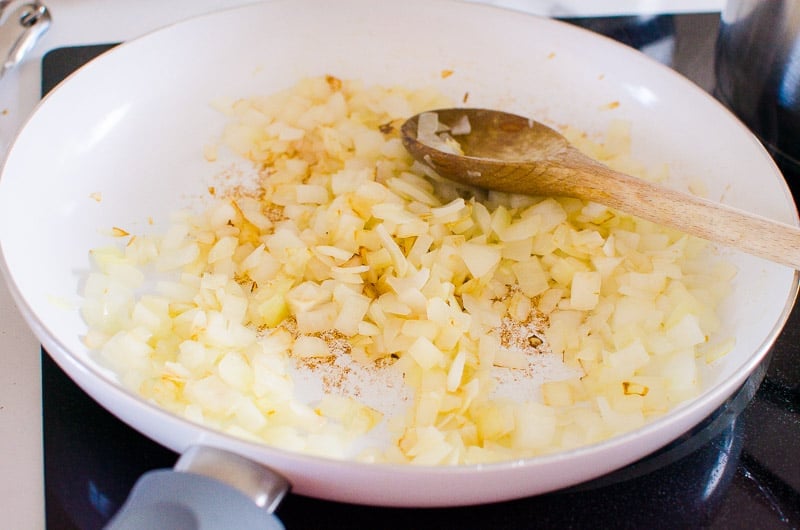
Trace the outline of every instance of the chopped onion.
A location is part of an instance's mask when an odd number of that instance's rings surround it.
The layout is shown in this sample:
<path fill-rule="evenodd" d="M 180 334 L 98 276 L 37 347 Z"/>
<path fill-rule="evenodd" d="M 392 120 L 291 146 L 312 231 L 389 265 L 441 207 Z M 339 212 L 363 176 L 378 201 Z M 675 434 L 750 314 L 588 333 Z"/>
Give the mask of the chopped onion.
<path fill-rule="evenodd" d="M 282 448 L 330 457 L 429 465 L 472 464 L 522 458 L 590 444 L 635 428 L 696 395 L 702 387 L 702 364 L 716 361 L 733 347 L 734 338 L 715 336 L 719 323 L 716 309 L 736 272 L 729 264 L 712 262 L 701 242 L 600 206 L 571 199 L 531 197 L 472 190 L 445 180 L 404 153 L 396 125 L 406 116 L 450 103 L 433 91 L 372 87 L 328 76 L 303 80 L 293 88 L 266 97 L 238 100 L 222 108 L 231 116 L 220 145 L 204 149 L 211 162 L 227 147 L 253 163 L 262 175 L 257 193 L 245 194 L 214 188 L 214 200 L 202 213 L 178 212 L 162 235 L 131 235 L 126 245 L 91 250 L 94 269 L 85 279 L 82 315 L 89 326 L 85 341 L 126 386 L 167 409 L 215 429 Z M 609 163 L 644 171 L 628 157 L 628 127 L 619 121 L 611 127 L 606 145 L 591 142 L 577 130 L 564 131 L 572 142 Z M 435 147 L 459 152 L 454 136 L 470 132 L 468 119 L 445 128 L 434 111 L 419 115 L 418 139 Z M 558 366 L 559 372 L 544 371 L 546 361 Z M 396 373 L 403 381 L 382 384 Z M 317 385 L 309 398 L 308 379 Z"/>

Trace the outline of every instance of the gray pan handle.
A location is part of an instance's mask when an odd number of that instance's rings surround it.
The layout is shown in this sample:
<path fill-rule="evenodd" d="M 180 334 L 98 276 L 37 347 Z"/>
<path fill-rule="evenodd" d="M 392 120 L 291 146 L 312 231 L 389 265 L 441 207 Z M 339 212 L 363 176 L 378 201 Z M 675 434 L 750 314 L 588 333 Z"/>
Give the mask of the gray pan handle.
<path fill-rule="evenodd" d="M 290 488 L 289 482 L 278 474 L 235 453 L 204 446 L 194 446 L 180 457 L 173 470 L 165 469 L 148 472 L 140 477 L 125 503 L 105 528 L 109 530 L 138 530 L 158 528 L 167 528 L 179 530 L 208 530 L 221 528 L 283 530 L 284 526 L 273 513 Z"/>

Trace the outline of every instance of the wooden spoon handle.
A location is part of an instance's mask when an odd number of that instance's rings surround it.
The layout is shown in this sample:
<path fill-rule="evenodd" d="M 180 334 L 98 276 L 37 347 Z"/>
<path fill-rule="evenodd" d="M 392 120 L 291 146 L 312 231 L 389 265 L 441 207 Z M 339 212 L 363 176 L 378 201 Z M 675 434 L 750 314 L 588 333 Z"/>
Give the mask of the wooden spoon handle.
<path fill-rule="evenodd" d="M 743 211 L 612 171 L 607 169 L 603 189 L 590 191 L 585 198 L 662 225 L 672 227 L 691 235 L 723 244 L 800 270 L 800 230 L 796 227 Z"/>

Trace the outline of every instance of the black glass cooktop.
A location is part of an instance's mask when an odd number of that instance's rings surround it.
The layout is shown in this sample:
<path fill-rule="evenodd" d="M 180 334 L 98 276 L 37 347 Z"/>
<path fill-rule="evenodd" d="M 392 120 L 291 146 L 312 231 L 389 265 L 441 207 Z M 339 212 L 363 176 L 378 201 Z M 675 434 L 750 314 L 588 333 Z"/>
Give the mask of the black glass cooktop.
<path fill-rule="evenodd" d="M 290 494 L 276 512 L 288 529 L 321 528 L 373 529 L 572 528 L 800 528 L 800 363 L 796 362 L 800 341 L 800 309 L 795 309 L 770 358 L 724 406 L 693 430 L 660 451 L 620 471 L 564 491 L 504 503 L 445 509 L 400 509 L 357 506 L 312 499 Z M 138 477 L 149 469 L 171 467 L 178 456 L 130 429 L 88 397 L 43 353 L 42 357 L 46 515 L 49 530 L 100 529 L 119 507 Z M 569 21 L 612 36 L 673 66 L 688 44 L 680 29 L 688 27 L 694 34 L 717 31 L 718 18 L 710 14 L 635 18 L 623 17 Z M 76 68 L 113 45 L 102 45 L 54 49 L 42 60 L 43 94 Z"/>

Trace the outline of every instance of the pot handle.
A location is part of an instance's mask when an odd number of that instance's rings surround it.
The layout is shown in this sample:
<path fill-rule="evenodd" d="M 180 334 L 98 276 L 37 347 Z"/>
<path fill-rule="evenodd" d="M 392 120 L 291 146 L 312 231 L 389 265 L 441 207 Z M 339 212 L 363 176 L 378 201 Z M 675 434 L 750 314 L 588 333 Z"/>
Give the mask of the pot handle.
<path fill-rule="evenodd" d="M 10 46 L 2 51 L 7 55 L 0 58 L 0 78 L 10 70 L 17 66 L 34 46 L 39 39 L 48 29 L 52 20 L 51 14 L 46 6 L 37 1 L 30 2 L 19 6 L 5 18 L 5 11 L 13 3 L 9 0 L 0 0 L 0 18 L 4 18 L 4 22 L 0 26 L 0 41 L 5 45 L 10 42 Z"/>
<path fill-rule="evenodd" d="M 172 470 L 166 469 L 150 471 L 139 478 L 125 503 L 106 526 L 106 530 L 135 530 L 163 528 L 207 530 L 221 528 L 283 530 L 284 526 L 273 513 L 290 488 L 289 482 L 280 475 L 235 453 L 206 446 L 192 446 L 181 456 Z"/>

